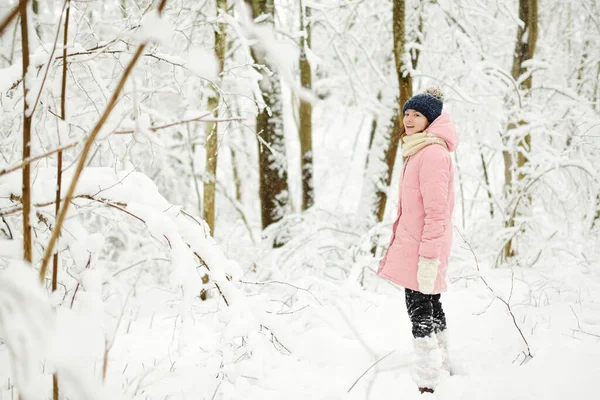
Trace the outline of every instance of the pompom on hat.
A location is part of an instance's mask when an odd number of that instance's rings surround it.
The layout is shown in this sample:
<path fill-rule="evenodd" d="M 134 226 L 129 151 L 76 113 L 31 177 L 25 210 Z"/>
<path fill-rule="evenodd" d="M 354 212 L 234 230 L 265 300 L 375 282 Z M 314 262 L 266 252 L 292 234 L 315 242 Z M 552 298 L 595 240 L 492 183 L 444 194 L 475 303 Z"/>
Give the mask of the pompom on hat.
<path fill-rule="evenodd" d="M 402 110 L 403 115 L 409 108 L 419 112 L 425 116 L 430 124 L 442 114 L 443 102 L 444 95 L 440 88 L 429 88 L 424 93 L 418 94 L 410 98 L 405 104 Z"/>

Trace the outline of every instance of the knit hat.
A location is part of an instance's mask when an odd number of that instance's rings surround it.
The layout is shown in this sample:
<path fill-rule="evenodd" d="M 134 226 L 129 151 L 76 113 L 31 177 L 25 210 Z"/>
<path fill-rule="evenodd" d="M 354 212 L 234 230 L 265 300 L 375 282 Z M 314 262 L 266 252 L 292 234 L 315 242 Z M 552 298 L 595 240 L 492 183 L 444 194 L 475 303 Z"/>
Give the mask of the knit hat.
<path fill-rule="evenodd" d="M 425 116 L 430 124 L 441 115 L 443 104 L 443 92 L 438 88 L 429 88 L 424 93 L 418 94 L 410 98 L 405 104 L 402 110 L 403 115 L 409 108 L 419 112 Z"/>

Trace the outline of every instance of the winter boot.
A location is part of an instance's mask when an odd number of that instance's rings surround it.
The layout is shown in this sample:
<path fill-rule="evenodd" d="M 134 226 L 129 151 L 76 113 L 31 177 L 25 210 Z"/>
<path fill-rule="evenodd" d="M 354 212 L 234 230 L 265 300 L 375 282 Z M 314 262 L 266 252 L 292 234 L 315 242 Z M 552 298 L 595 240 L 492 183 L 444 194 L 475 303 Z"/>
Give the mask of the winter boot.
<path fill-rule="evenodd" d="M 413 342 L 416 358 L 416 363 L 413 372 L 413 379 L 419 388 L 421 393 L 432 393 L 439 380 L 442 361 L 441 354 L 436 335 L 432 334 L 430 336 L 419 338 L 415 338 Z"/>
<path fill-rule="evenodd" d="M 441 353 L 442 365 L 442 369 L 446 371 L 451 375 L 453 374 L 449 358 L 448 343 L 448 336 L 447 329 L 436 333 L 436 335 Z"/>

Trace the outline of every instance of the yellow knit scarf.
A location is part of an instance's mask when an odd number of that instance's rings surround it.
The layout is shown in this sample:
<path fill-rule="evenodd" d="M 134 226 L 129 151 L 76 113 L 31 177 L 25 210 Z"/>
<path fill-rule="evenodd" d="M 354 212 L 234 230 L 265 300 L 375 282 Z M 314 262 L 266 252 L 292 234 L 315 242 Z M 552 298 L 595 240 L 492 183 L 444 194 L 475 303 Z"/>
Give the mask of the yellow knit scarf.
<path fill-rule="evenodd" d="M 448 149 L 447 145 L 444 139 L 434 134 L 425 133 L 425 132 L 415 134 L 411 135 L 406 135 L 403 139 L 404 143 L 402 147 L 402 156 L 405 157 L 411 156 L 415 154 L 420 150 L 425 147 L 432 144 L 439 144 L 443 146 Z"/>

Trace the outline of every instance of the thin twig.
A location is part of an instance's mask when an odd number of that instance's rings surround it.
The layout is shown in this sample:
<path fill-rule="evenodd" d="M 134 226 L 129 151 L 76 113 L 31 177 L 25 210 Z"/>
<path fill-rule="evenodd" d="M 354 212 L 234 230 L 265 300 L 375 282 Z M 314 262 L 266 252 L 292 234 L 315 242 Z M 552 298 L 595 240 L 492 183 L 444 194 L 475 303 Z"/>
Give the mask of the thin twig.
<path fill-rule="evenodd" d="M 105 382 L 107 370 L 108 362 L 108 355 L 114 344 L 117 334 L 119 328 L 123 318 L 124 313 L 130 298 L 136 287 L 141 277 L 143 270 L 141 270 L 138 275 L 137 278 L 131 287 L 126 297 L 118 319 L 111 339 L 109 343 L 105 341 L 105 350 L 104 357 L 103 370 L 102 381 Z"/>
<path fill-rule="evenodd" d="M 348 394 L 360 380 L 364 375 L 376 365 L 383 360 L 396 351 L 394 349 L 387 354 L 378 360 L 374 363 L 358 377 L 351 387 L 348 390 Z"/>
<path fill-rule="evenodd" d="M 217 181 L 218 188 L 221 189 L 221 193 L 231 204 L 239 214 L 242 221 L 248 232 L 250 238 L 254 245 L 257 241 L 254 237 L 252 229 L 240 202 L 230 196 L 227 192 L 227 188 L 219 181 Z"/>
<path fill-rule="evenodd" d="M 148 128 L 148 130 L 152 131 L 156 131 L 161 129 L 165 129 L 170 127 L 179 125 L 191 122 L 200 121 L 201 121 L 206 117 L 210 115 L 211 115 L 211 113 L 207 113 L 205 114 L 195 118 L 176 122 L 161 126 Z M 136 132 L 133 130 L 127 130 L 125 131 L 118 131 L 112 132 L 115 134 L 132 134 Z"/>
<path fill-rule="evenodd" d="M 80 195 L 74 196 L 72 200 L 79 199 L 81 198 L 95 201 L 103 202 L 110 201 L 102 198 L 96 198 L 90 195 L 84 194 Z M 23 207 L 17 207 L 5 212 L 0 212 L 0 215 L 9 215 L 23 210 Z M 50 205 L 55 204 L 55 200 L 50 201 L 43 203 L 39 203 L 33 204 L 37 208 L 41 208 L 46 207 Z M 22 198 L 20 196 L 13 194 L 10 195 L 10 200 L 18 202 L 22 202 Z M 127 204 L 119 202 L 114 202 L 112 203 L 121 206 L 127 206 Z"/>
<path fill-rule="evenodd" d="M 273 281 L 253 282 L 239 280 L 241 281 L 239 282 L 245 284 L 260 285 L 277 284 L 286 285 L 294 288 L 298 290 L 306 291 L 308 293 L 316 300 L 318 304 L 322 306 L 322 304 L 319 300 L 310 290 L 296 286 L 286 282 L 277 281 Z"/>
<path fill-rule="evenodd" d="M 467 245 L 475 260 L 477 270 L 479 273 L 479 277 L 488 289 L 494 296 L 496 298 L 506 305 L 507 308 L 515 326 L 519 333 L 525 344 L 527 349 L 526 356 L 533 359 L 533 355 L 531 353 L 530 347 L 523 333 L 516 320 L 516 318 L 511 308 L 510 303 L 505 300 L 496 294 L 491 287 L 483 277 L 480 270 L 477 257 L 469 241 L 466 240 L 466 239 L 458 229 L 456 229 L 462 239 Z M 510 296 L 512 296 L 512 286 L 511 289 Z M 514 270 L 513 272 L 513 279 L 514 277 Z"/>
<path fill-rule="evenodd" d="M 53 46 L 44 74 L 41 85 L 31 111 L 30 115 L 33 116 L 37 107 L 47 79 L 47 77 L 57 45 L 61 26 L 62 18 L 66 7 L 69 0 L 65 0 L 60 14 L 60 18 L 58 23 L 54 42 Z M 65 49 L 62 50 L 65 51 Z"/>
<path fill-rule="evenodd" d="M 13 19 L 15 19 L 19 12 L 19 8 L 17 5 L 0 23 L 0 34 L 2 34 L 2 33 L 7 26 L 11 23 Z"/>
<path fill-rule="evenodd" d="M 211 396 L 211 400 L 214 400 L 217 394 L 219 387 L 220 387 L 223 380 L 224 379 L 221 379 L 216 387 L 212 397 Z"/>
<path fill-rule="evenodd" d="M 58 153 L 73 147 L 81 143 L 77 141 L 50 151 L 41 155 L 31 158 L 24 160 L 19 164 L 12 167 L 6 169 L 0 170 L 0 176 L 10 173 L 23 168 L 23 167 L 41 159 L 48 157 L 56 153 Z"/>
<path fill-rule="evenodd" d="M 149 261 L 165 261 L 167 262 L 171 260 L 164 258 L 149 258 L 137 262 L 118 271 L 112 274 L 114 275 L 111 276 L 115 277 L 120 274 L 137 266 Z"/>
<path fill-rule="evenodd" d="M 583 331 L 582 327 L 581 329 L 580 321 L 572 306 L 570 306 L 570 308 L 573 314 L 576 319 L 578 327 L 578 329 L 577 331 L 581 333 L 599 338 L 600 338 L 600 335 L 594 334 L 587 332 Z M 570 330 L 574 331 L 576 330 L 572 329 Z"/>
<path fill-rule="evenodd" d="M 81 285 L 79 281 L 78 280 L 70 305 L 70 309 L 72 309 L 76 295 Z M 91 263 L 91 253 L 89 253 L 88 260 L 84 269 L 86 269 L 90 267 Z"/>
<path fill-rule="evenodd" d="M 216 281 L 212 280 L 219 293 L 221 297 L 224 301 L 227 306 L 229 307 L 230 305 L 227 299 L 223 293 L 219 285 Z M 194 254 L 198 259 L 204 267 L 206 267 L 210 272 L 210 268 L 208 265 L 203 259 L 197 252 L 194 252 Z"/>
<path fill-rule="evenodd" d="M 11 240 L 13 239 L 13 236 L 12 231 L 5 218 L 2 215 L 2 220 L 4 224 L 5 224 L 8 230 L 8 235 Z"/>

